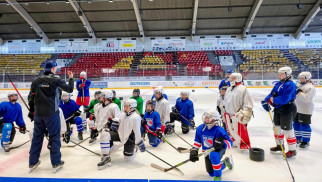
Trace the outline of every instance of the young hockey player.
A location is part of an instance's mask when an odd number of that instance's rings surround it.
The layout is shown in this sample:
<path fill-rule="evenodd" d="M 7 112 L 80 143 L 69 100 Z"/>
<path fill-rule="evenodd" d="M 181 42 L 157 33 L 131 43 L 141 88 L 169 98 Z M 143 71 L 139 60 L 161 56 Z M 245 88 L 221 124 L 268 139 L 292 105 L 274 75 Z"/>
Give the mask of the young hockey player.
<path fill-rule="evenodd" d="M 152 100 L 153 103 L 155 99 L 155 111 L 157 111 L 159 113 L 161 121 L 161 129 L 163 133 L 167 134 L 168 130 L 171 130 L 172 126 L 170 125 L 175 123 L 170 123 L 170 110 L 169 101 L 166 99 L 165 98 L 163 94 L 163 89 L 158 88 L 158 89 L 155 90 L 155 96 L 154 100 Z M 168 129 L 165 128 L 167 127 Z"/>
<path fill-rule="evenodd" d="M 91 81 L 87 79 L 87 73 L 84 71 L 83 70 L 80 74 L 80 78 L 76 83 L 76 89 L 78 90 L 77 101 L 76 99 L 76 104 L 80 106 L 83 105 L 84 109 L 86 107 L 88 107 L 90 99 L 89 89 L 91 84 Z"/>
<path fill-rule="evenodd" d="M 225 114 L 225 123 L 228 131 L 232 138 L 231 138 L 234 143 L 238 149 L 243 150 L 248 149 L 251 147 L 250 143 L 247 129 L 246 124 L 250 121 L 252 114 L 253 103 L 248 91 L 242 83 L 242 75 L 239 73 L 232 73 L 230 76 L 230 86 L 227 90 L 224 99 L 224 104 L 226 113 Z"/>
<path fill-rule="evenodd" d="M 94 94 L 94 98 L 90 103 L 88 107 L 88 109 L 87 107 L 85 111 L 86 115 L 86 118 L 89 118 L 92 113 L 93 115 L 94 111 L 94 107 L 98 102 L 99 104 L 99 100 L 101 92 L 102 91 L 96 91 Z"/>
<path fill-rule="evenodd" d="M 89 144 L 93 144 L 96 140 L 99 134 L 99 133 L 95 126 L 96 121 L 95 114 L 96 113 L 97 116 L 99 111 L 99 110 L 101 107 L 101 106 L 105 99 L 105 95 L 103 91 L 100 95 L 99 99 L 99 103 L 96 104 L 93 109 L 94 111 L 94 113 L 91 114 L 87 121 L 88 123 L 88 125 L 90 129 L 90 137 L 91 139 L 89 140 Z"/>
<path fill-rule="evenodd" d="M 297 112 L 293 125 L 295 131 L 295 135 L 300 148 L 304 149 L 309 147 L 309 143 L 311 136 L 311 126 L 310 128 L 311 121 L 311 117 L 314 109 L 313 98 L 315 97 L 316 91 L 314 86 L 311 80 L 311 73 L 309 72 L 301 72 L 298 77 L 300 81 L 300 85 L 298 85 L 296 99 L 295 98 L 295 103 L 297 108 Z"/>
<path fill-rule="evenodd" d="M 220 91 L 223 86 L 230 86 L 230 82 L 229 79 L 231 74 L 234 73 L 234 70 L 230 69 L 231 70 L 226 70 L 225 74 L 226 73 L 225 77 L 226 75 L 226 78 L 222 80 L 219 86 L 219 89 Z"/>
<path fill-rule="evenodd" d="M 111 147 L 113 147 L 113 142 L 120 141 L 122 146 L 124 144 L 124 151 L 123 153 L 126 160 L 132 160 L 135 155 L 135 145 L 137 145 L 141 152 L 145 152 L 145 146 L 141 137 L 140 127 L 141 125 L 141 119 L 142 119 L 135 109 L 137 106 L 136 100 L 132 99 L 128 99 L 124 104 L 124 108 L 122 113 L 119 119 L 114 118 L 111 126 L 109 131 L 108 129 L 104 128 L 101 135 L 100 141 L 102 156 L 101 161 L 98 165 L 98 169 L 103 169 L 111 165 L 111 160 L 110 155 Z"/>
<path fill-rule="evenodd" d="M 145 133 L 147 132 L 148 134 L 147 135 L 149 139 L 149 144 L 153 147 L 157 147 L 161 142 L 162 134 L 161 127 L 160 116 L 158 112 L 156 111 L 155 110 L 155 103 L 150 100 L 146 102 L 146 111 L 142 121 L 143 122 L 141 128 L 141 134 Z"/>
<path fill-rule="evenodd" d="M 194 144 L 193 148 L 190 151 L 190 161 L 195 162 L 199 160 L 198 155 L 198 151 L 201 146 L 204 153 L 205 151 L 205 161 L 206 169 L 208 173 L 211 177 L 214 177 L 214 181 L 221 181 L 222 171 L 224 169 L 227 167 L 231 170 L 233 169 L 233 161 L 231 156 L 225 158 L 222 162 L 221 159 L 227 150 L 231 148 L 232 142 L 226 131 L 221 127 L 219 125 L 221 121 L 220 114 L 216 111 L 210 111 L 205 112 L 202 117 L 204 123 L 197 127 L 196 132 Z M 214 150 L 209 152 L 209 151 L 214 148 Z"/>
<path fill-rule="evenodd" d="M 221 116 L 223 122 L 221 126 L 224 126 L 222 127 L 226 130 L 227 128 L 224 122 L 225 118 L 224 120 L 225 108 L 224 103 L 224 99 L 228 86 L 222 86 L 220 90 L 220 97 L 217 98 L 217 110 Z"/>
<path fill-rule="evenodd" d="M 24 134 L 26 133 L 26 127 L 23 118 L 21 105 L 17 102 L 18 98 L 18 94 L 14 92 L 10 91 L 9 92 L 7 96 L 9 101 L 5 101 L 0 103 L 0 133 L 2 133 L 1 144 L 1 145 L 4 149 L 5 152 L 10 152 L 10 145 L 13 141 L 15 137 L 16 132 L 14 124 L 14 121 L 19 127 L 19 131 Z"/>
<path fill-rule="evenodd" d="M 91 139 L 95 140 L 89 143 L 91 143 L 95 141 L 98 134 L 103 128 L 107 126 L 109 129 L 112 123 L 114 117 L 115 118 L 119 118 L 121 113 L 120 109 L 119 108 L 112 100 L 113 96 L 113 92 L 111 90 L 107 90 L 107 91 L 101 94 L 102 102 L 103 100 L 102 104 L 98 104 L 94 109 L 95 121 L 96 119 L 95 123 L 93 122 L 89 125 L 91 129 Z"/>
<path fill-rule="evenodd" d="M 168 98 L 166 94 L 164 92 L 163 86 L 160 85 L 158 86 L 157 87 L 154 91 L 154 93 L 151 99 L 152 101 L 155 97 L 155 92 L 157 91 L 161 91 L 163 96 L 167 101 L 168 99 Z"/>
<path fill-rule="evenodd" d="M 174 107 L 172 107 L 172 111 L 170 114 L 170 123 L 171 127 L 169 130 L 168 134 L 174 133 L 174 121 L 176 120 L 181 122 L 181 126 L 182 132 L 183 134 L 187 134 L 189 131 L 191 126 L 193 128 L 195 127 L 195 123 L 193 119 L 194 117 L 194 111 L 193 102 L 189 99 L 190 93 L 190 91 L 188 90 L 184 90 L 182 91 L 181 92 L 181 97 L 178 98 Z"/>
<path fill-rule="evenodd" d="M 292 69 L 289 67 L 283 67 L 278 70 L 280 81 L 276 83 L 274 87 L 268 96 L 262 101 L 262 105 L 265 110 L 269 112 L 271 104 L 274 108 L 274 126 L 278 133 L 277 136 L 274 130 L 275 139 L 277 146 L 270 148 L 270 152 L 281 152 L 282 150 L 280 143 L 283 145 L 284 141 L 284 135 L 286 136 L 286 140 L 288 144 L 288 148 L 289 150 L 286 154 L 287 158 L 291 158 L 296 156 L 296 139 L 292 125 L 293 120 L 296 115 L 296 106 L 294 103 L 296 96 L 296 86 L 292 80 Z"/>
<path fill-rule="evenodd" d="M 137 106 L 136 108 L 141 116 L 142 118 L 143 116 L 143 100 L 141 96 L 140 95 L 140 90 L 138 89 L 134 89 L 133 92 L 133 96 L 129 98 L 132 99 L 133 99 L 137 101 Z"/>
<path fill-rule="evenodd" d="M 72 133 L 71 124 L 76 124 L 78 133 L 78 138 L 79 140 L 83 140 L 83 130 L 84 130 L 82 122 L 82 118 L 78 117 L 81 115 L 81 110 L 80 112 L 79 107 L 74 100 L 71 99 L 71 94 L 64 91 L 63 91 L 61 96 L 61 100 L 59 104 L 59 107 L 62 109 L 66 123 L 67 127 L 67 131 L 65 135 L 64 136 L 64 141 L 69 144 L 70 136 Z"/>
<path fill-rule="evenodd" d="M 115 90 L 112 90 L 113 94 L 113 102 L 118 105 L 118 106 L 121 111 L 121 100 L 117 98 L 116 99 L 116 94 Z"/>

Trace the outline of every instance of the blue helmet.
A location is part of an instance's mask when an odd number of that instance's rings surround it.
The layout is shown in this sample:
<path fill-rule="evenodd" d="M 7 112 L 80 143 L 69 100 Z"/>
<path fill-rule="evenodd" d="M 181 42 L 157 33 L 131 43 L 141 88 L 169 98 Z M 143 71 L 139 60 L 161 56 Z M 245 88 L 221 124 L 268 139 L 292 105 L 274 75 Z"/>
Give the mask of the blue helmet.
<path fill-rule="evenodd" d="M 234 71 L 233 69 L 229 69 L 228 71 L 227 69 L 225 73 L 227 74 L 227 73 L 231 74 L 235 72 Z"/>

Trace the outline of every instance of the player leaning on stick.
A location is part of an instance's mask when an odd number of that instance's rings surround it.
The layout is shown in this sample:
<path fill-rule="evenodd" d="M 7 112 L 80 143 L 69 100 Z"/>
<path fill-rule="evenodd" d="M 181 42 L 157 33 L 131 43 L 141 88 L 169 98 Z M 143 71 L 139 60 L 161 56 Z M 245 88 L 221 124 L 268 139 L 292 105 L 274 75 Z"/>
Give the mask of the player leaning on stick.
<path fill-rule="evenodd" d="M 292 128 L 293 120 L 296 115 L 297 109 L 294 103 L 296 96 L 296 86 L 292 80 L 292 69 L 289 67 L 283 67 L 278 70 L 280 81 L 276 83 L 274 87 L 268 96 L 262 102 L 263 107 L 266 111 L 270 112 L 270 105 L 274 106 L 274 117 L 273 119 L 275 127 L 277 131 L 278 135 L 274 134 L 277 146 L 270 148 L 270 152 L 282 152 L 282 149 L 280 143 L 283 145 L 284 141 L 284 136 L 285 134 L 289 150 L 286 154 L 286 158 L 293 158 L 296 154 L 296 140 L 293 127 Z"/>
<path fill-rule="evenodd" d="M 221 123 L 221 116 L 217 111 L 209 110 L 204 113 L 202 117 L 203 121 L 203 124 L 197 127 L 196 132 L 194 145 L 190 152 L 190 159 L 193 163 L 199 160 L 198 155 L 198 151 L 201 146 L 203 151 L 209 150 L 213 148 L 215 149 L 209 153 L 205 154 L 205 159 L 206 169 L 210 176 L 214 177 L 214 181 L 221 181 L 222 170 L 227 167 L 232 171 L 233 165 L 232 157 L 226 157 L 222 162 L 221 159 L 226 151 L 231 148 L 232 142 L 226 131 L 218 125 Z"/>
<path fill-rule="evenodd" d="M 314 109 L 313 98 L 315 97 L 316 91 L 314 86 L 311 80 L 311 73 L 309 72 L 301 72 L 298 77 L 300 81 L 300 84 L 298 85 L 296 98 L 295 102 L 297 109 L 297 113 L 293 124 L 295 132 L 295 135 L 297 139 L 297 143 L 301 145 L 298 146 L 302 149 L 307 148 L 309 147 L 309 143 L 311 136 L 311 126 L 310 128 L 311 121 L 311 117 Z"/>
<path fill-rule="evenodd" d="M 246 87 L 242 83 L 243 79 L 241 73 L 232 73 L 230 76 L 230 82 L 231 86 L 227 90 L 224 99 L 224 104 L 226 112 L 225 115 L 225 121 L 227 129 L 232 138 L 232 140 L 237 147 L 241 150 L 249 149 L 251 147 L 247 129 L 246 124 L 250 121 L 252 114 L 253 103 L 248 91 Z"/>

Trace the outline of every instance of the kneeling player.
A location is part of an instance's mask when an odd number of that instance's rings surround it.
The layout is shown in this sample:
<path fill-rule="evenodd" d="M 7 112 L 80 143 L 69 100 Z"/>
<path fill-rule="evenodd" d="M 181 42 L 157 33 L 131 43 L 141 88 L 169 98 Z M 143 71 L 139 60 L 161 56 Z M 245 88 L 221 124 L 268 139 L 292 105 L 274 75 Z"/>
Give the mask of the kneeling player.
<path fill-rule="evenodd" d="M 106 128 L 103 129 L 101 136 L 100 141 L 102 156 L 101 161 L 98 165 L 98 169 L 103 169 L 111 165 L 110 151 L 113 146 L 113 142 L 120 141 L 123 146 L 124 143 L 124 149 L 123 153 L 126 160 L 133 160 L 135 153 L 135 145 L 137 145 L 141 152 L 145 152 L 145 146 L 141 137 L 140 129 L 141 123 L 141 118 L 139 114 L 137 114 L 135 109 L 137 105 L 136 100 L 132 99 L 128 99 L 124 104 L 124 109 L 119 119 L 114 118 L 111 126 L 110 131 Z"/>
<path fill-rule="evenodd" d="M 23 118 L 22 114 L 22 110 L 20 104 L 16 102 L 18 98 L 18 97 L 17 93 L 11 92 L 9 92 L 8 95 L 9 102 L 5 101 L 0 104 L 0 117 L 2 117 L 0 120 L 0 133 L 2 133 L 1 144 L 1 145 L 4 149 L 6 153 L 10 151 L 10 145 L 13 141 L 16 133 L 15 128 L 13 122 L 17 122 L 16 123 L 19 127 L 19 131 L 24 134 L 25 134 L 26 130 L 26 127 Z"/>
<path fill-rule="evenodd" d="M 64 91 L 62 93 L 61 100 L 59 106 L 62 110 L 65 118 L 67 127 L 67 131 L 65 135 L 64 140 L 67 143 L 69 143 L 69 138 L 72 133 L 72 131 L 70 125 L 72 124 L 76 124 L 78 133 L 78 138 L 79 140 L 83 140 L 83 127 L 82 120 L 79 116 L 81 115 L 81 110 L 80 112 L 79 107 L 74 100 L 70 99 L 71 94 Z"/>
<path fill-rule="evenodd" d="M 148 132 L 149 144 L 153 147 L 157 147 L 161 142 L 162 134 L 161 127 L 160 116 L 158 112 L 154 110 L 155 106 L 155 103 L 149 100 L 149 101 L 146 102 L 146 112 L 144 116 L 142 121 L 143 121 L 141 128 L 141 134 Z"/>
<path fill-rule="evenodd" d="M 201 146 L 203 151 L 205 151 L 214 148 L 214 151 L 209 152 L 209 155 L 205 154 L 205 161 L 206 169 L 210 176 L 214 177 L 214 181 L 221 181 L 222 170 L 227 167 L 232 171 L 233 165 L 232 157 L 226 157 L 222 162 L 221 159 L 226 151 L 231 148 L 232 142 L 226 131 L 222 127 L 218 126 L 221 121 L 221 117 L 217 111 L 206 111 L 203 115 L 203 120 L 204 124 L 198 126 L 196 131 L 194 147 L 190 150 L 190 161 L 195 162 L 199 160 L 198 155 L 198 151 Z"/>

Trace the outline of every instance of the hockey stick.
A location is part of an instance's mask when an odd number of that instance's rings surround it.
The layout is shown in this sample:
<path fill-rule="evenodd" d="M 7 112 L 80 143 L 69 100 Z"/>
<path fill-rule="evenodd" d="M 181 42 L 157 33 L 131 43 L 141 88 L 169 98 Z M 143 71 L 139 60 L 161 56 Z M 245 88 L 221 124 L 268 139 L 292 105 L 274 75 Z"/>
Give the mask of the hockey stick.
<path fill-rule="evenodd" d="M 188 119 L 187 119 L 182 115 L 178 112 L 179 115 L 183 118 L 189 123 L 191 124 Z M 194 131 L 196 128 L 196 126 L 191 126 L 190 124 L 190 126 Z"/>
<path fill-rule="evenodd" d="M 172 165 L 160 158 L 146 149 L 145 151 L 147 152 L 156 158 L 168 165 L 172 167 L 174 167 Z M 184 174 L 180 169 L 175 168 L 181 175 L 185 175 Z M 151 167 L 157 168 L 156 167 L 158 166 L 154 166 L 153 162 L 152 164 L 151 162 Z"/>
<path fill-rule="evenodd" d="M 101 154 L 99 154 L 93 151 L 88 149 L 85 147 L 84 147 L 81 145 L 77 143 L 72 141 L 71 139 L 70 142 L 88 151 L 96 155 L 101 156 Z"/>
<path fill-rule="evenodd" d="M 29 111 L 30 113 L 30 109 L 26 103 L 18 90 L 12 81 L 10 76 L 7 74 L 6 75 L 14 88 L 15 89 L 17 93 L 20 97 L 26 107 Z"/>
<path fill-rule="evenodd" d="M 90 138 L 91 137 L 88 137 L 86 138 L 78 143 L 77 142 L 78 145 L 82 143 Z M 76 144 L 74 145 L 67 145 L 67 147 L 76 147 L 77 145 Z"/>
<path fill-rule="evenodd" d="M 158 165 L 154 164 L 152 165 L 151 163 L 151 166 L 161 171 L 166 172 L 167 172 L 173 169 L 183 165 L 184 164 L 189 162 L 191 160 L 189 159 L 186 160 L 176 165 L 171 167 L 172 168 L 164 168 Z M 199 154 L 198 153 L 198 157 L 200 157 L 205 154 L 214 151 L 214 148 L 210 149 L 206 151 Z"/>
<path fill-rule="evenodd" d="M 20 128 L 18 127 L 13 127 L 16 129 L 20 130 Z M 27 132 L 31 132 L 29 130 L 25 130 Z"/>
<path fill-rule="evenodd" d="M 10 146 L 10 150 L 18 148 L 24 145 L 29 142 L 31 141 L 29 140 L 17 146 L 11 147 Z"/>
<path fill-rule="evenodd" d="M 192 147 L 194 146 L 189 143 L 179 135 L 178 134 L 174 132 L 174 134 L 184 141 L 186 143 Z"/>
<path fill-rule="evenodd" d="M 288 168 L 292 177 L 293 181 L 294 182 L 295 182 L 295 178 L 294 177 L 291 169 L 289 164 L 285 153 L 284 148 L 281 141 L 278 139 L 279 142 L 283 153 L 283 155 L 285 159 L 288 166 Z M 275 125 L 270 111 L 268 111 L 271 121 L 272 121 L 275 135 L 278 136 L 278 133 Z"/>

